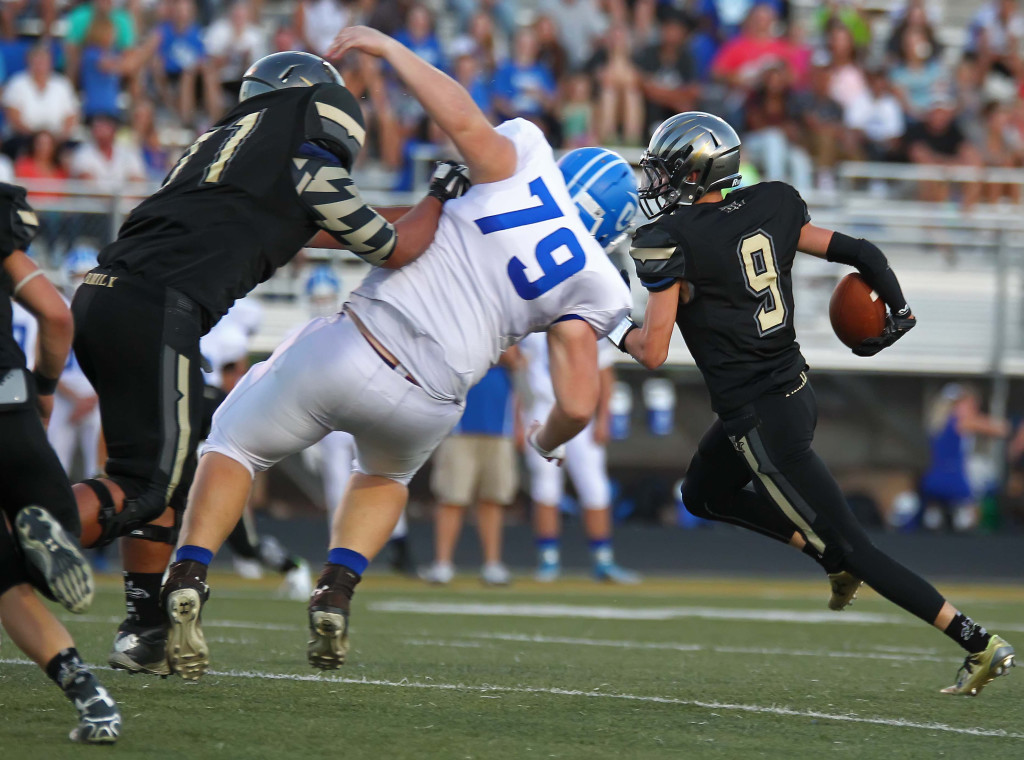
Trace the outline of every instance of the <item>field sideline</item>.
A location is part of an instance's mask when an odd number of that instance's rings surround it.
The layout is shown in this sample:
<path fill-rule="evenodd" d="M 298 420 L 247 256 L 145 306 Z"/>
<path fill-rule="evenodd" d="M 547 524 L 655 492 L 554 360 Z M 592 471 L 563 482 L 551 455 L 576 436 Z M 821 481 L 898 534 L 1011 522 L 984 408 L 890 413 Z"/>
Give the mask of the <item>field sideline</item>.
<path fill-rule="evenodd" d="M 272 584 L 216 575 L 206 617 L 214 671 L 197 684 L 103 671 L 102 679 L 121 704 L 125 725 L 122 742 L 113 750 L 73 747 L 64 738 L 73 721 L 71 707 L 7 641 L 0 650 L 0 744 L 5 758 L 62 758 L 102 752 L 124 758 L 281 758 L 320 756 L 355 758 L 658 758 L 788 758 L 818 754 L 853 758 L 1024 757 L 1024 669 L 998 681 L 976 699 L 952 698 L 937 692 L 952 681 L 962 656 L 953 643 L 869 592 L 846 614 L 825 610 L 826 583 L 732 579 L 653 579 L 629 591 L 574 578 L 549 587 L 523 581 L 508 589 L 487 590 L 468 577 L 443 590 L 392 577 L 368 578 L 357 597 L 350 664 L 334 673 L 319 676 L 304 663 L 304 605 L 275 598 Z M 978 619 L 1024 647 L 1024 585 L 941 585 L 942 590 Z M 65 617 L 87 661 L 103 663 L 121 608 L 117 582 L 108 579 L 88 616 Z"/>

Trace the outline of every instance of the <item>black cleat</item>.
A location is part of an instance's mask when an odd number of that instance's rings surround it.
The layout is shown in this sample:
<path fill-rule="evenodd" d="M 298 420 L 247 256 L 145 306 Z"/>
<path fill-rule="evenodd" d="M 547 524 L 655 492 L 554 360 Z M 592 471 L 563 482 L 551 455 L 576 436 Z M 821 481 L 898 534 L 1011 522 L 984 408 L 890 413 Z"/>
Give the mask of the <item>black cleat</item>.
<path fill-rule="evenodd" d="M 345 566 L 327 564 L 309 601 L 309 638 L 307 646 L 307 657 L 311 666 L 323 670 L 339 669 L 345 662 L 349 646 L 348 630 L 352 590 L 361 577 Z"/>
<path fill-rule="evenodd" d="M 167 660 L 170 670 L 187 680 L 197 680 L 209 670 L 209 650 L 200 624 L 202 607 L 209 597 L 209 587 L 205 580 L 206 566 L 191 560 L 184 560 L 172 564 L 162 591 L 162 604 L 169 621 L 167 644 Z"/>
<path fill-rule="evenodd" d="M 114 744 L 119 737 L 121 726 L 121 716 L 115 702 L 93 674 L 87 670 L 78 670 L 68 675 L 68 683 L 62 685 L 65 693 L 75 706 L 79 714 L 79 724 L 70 732 L 69 737 L 72 741 L 90 744 Z"/>
<path fill-rule="evenodd" d="M 91 567 L 74 540 L 70 538 L 52 515 L 40 506 L 29 506 L 20 510 L 15 519 L 15 525 L 21 547 L 28 562 L 39 575 L 46 588 L 55 600 L 72 612 L 78 614 L 88 609 L 92 602 L 94 593 L 94 581 Z"/>
<path fill-rule="evenodd" d="M 133 673 L 142 673 L 166 677 L 171 673 L 167 660 L 167 628 L 163 626 L 136 629 L 125 621 L 118 629 L 112 649 L 107 659 L 111 668 L 124 670 Z"/>

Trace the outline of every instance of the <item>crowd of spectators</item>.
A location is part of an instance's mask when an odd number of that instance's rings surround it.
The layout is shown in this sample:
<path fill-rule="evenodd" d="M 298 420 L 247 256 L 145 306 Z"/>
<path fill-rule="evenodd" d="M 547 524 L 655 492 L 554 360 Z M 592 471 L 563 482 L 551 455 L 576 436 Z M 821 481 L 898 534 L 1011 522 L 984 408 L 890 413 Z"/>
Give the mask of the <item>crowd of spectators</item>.
<path fill-rule="evenodd" d="M 462 82 L 493 121 L 519 116 L 536 121 L 558 148 L 597 144 L 641 147 L 660 120 L 694 107 L 720 114 L 737 127 L 745 141 L 749 175 L 790 181 L 802 189 L 833 187 L 837 163 L 848 159 L 1006 167 L 1024 166 L 1024 67 L 1020 58 L 1024 21 L 1020 0 L 992 0 L 980 3 L 957 49 L 943 48 L 939 7 L 928 0 L 909 0 L 872 16 L 857 0 L 831 0 L 802 15 L 785 0 L 507 0 L 299 0 L 292 6 L 263 0 L 90 0 L 68 7 L 60 0 L 7 0 L 0 10 L 0 69 L 3 139 L 0 178 L 90 179 L 106 190 L 134 180 L 161 179 L 179 147 L 230 109 L 247 63 L 273 50 L 302 49 L 325 55 L 333 36 L 347 25 L 363 23 L 383 29 Z M 363 98 L 371 139 L 364 161 L 380 168 L 397 189 L 411 184 L 410 159 L 420 151 L 444 151 L 440 136 L 386 66 L 363 56 L 337 62 L 352 90 Z M 966 202 L 1018 200 L 1018 186 L 989 184 L 957 189 Z M 924 182 L 920 192 L 925 199 L 945 200 L 951 186 Z"/>

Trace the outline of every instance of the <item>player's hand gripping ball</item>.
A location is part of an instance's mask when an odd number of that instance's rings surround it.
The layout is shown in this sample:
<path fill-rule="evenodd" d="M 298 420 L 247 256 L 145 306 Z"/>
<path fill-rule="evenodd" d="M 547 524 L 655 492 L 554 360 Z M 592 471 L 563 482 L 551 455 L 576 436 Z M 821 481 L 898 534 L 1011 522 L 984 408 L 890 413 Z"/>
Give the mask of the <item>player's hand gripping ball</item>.
<path fill-rule="evenodd" d="M 857 272 L 844 277 L 836 287 L 830 300 L 829 311 L 830 320 L 837 337 L 858 356 L 871 356 L 891 345 L 917 323 L 908 307 L 906 313 L 887 315 L 885 304 Z"/>

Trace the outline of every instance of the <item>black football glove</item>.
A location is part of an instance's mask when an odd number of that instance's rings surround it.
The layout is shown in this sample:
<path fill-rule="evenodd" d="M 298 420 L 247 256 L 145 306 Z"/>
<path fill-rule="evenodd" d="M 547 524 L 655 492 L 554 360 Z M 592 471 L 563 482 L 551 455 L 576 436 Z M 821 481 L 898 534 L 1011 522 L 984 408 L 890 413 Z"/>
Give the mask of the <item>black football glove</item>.
<path fill-rule="evenodd" d="M 38 218 L 26 199 L 25 188 L 0 182 L 0 260 L 16 250 L 26 251 L 37 232 L 39 224 Z"/>
<path fill-rule="evenodd" d="M 908 305 L 903 311 L 894 314 L 890 312 L 887 317 L 885 329 L 880 337 L 866 339 L 858 346 L 852 349 L 854 354 L 865 357 L 874 355 L 893 344 L 916 325 L 916 319 L 912 314 Z"/>
<path fill-rule="evenodd" d="M 428 195 L 436 198 L 443 203 L 449 200 L 460 197 L 468 190 L 471 185 L 468 172 L 468 167 L 451 161 L 441 161 L 436 164 L 431 179 L 428 191 Z"/>

